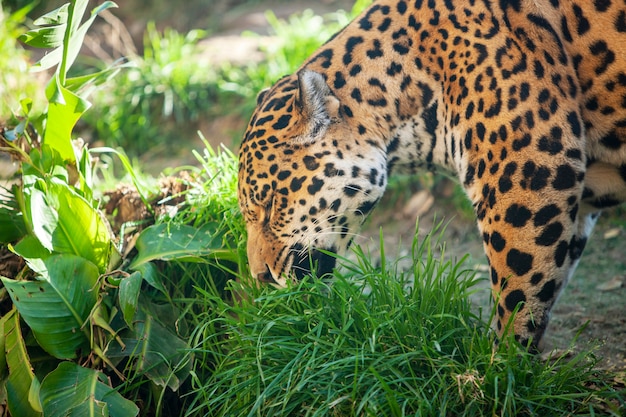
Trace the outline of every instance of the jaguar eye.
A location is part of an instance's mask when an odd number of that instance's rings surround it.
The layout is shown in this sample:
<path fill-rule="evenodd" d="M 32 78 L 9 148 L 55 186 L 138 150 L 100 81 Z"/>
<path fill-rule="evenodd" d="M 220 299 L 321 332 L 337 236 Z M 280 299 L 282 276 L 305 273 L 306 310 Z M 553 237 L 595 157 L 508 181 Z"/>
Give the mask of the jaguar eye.
<path fill-rule="evenodd" d="M 263 224 L 269 224 L 271 220 L 272 212 L 273 207 L 274 197 L 271 197 L 264 206 L 263 208 L 264 212 Z"/>

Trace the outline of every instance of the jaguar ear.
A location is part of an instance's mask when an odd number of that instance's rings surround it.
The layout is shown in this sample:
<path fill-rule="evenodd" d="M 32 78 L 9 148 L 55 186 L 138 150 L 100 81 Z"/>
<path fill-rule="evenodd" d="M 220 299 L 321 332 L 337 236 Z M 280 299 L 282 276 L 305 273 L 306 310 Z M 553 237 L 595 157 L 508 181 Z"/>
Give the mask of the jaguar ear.
<path fill-rule="evenodd" d="M 321 74 L 314 71 L 305 69 L 298 73 L 300 105 L 304 116 L 306 118 L 307 130 L 303 136 L 306 137 L 307 141 L 316 139 L 322 136 L 325 132 L 327 128 L 338 115 L 339 103 L 338 99 L 333 95 L 324 78 Z"/>
<path fill-rule="evenodd" d="M 256 99 L 257 106 L 259 106 L 261 105 L 270 89 L 269 88 L 265 88 L 258 93 Z"/>

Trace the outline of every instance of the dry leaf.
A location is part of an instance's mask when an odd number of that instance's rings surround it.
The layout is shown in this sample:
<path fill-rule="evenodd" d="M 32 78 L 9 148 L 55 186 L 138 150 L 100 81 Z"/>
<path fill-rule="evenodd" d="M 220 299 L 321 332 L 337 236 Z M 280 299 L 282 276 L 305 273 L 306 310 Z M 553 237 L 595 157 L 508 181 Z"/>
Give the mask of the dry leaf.
<path fill-rule="evenodd" d="M 403 215 L 407 218 L 411 218 L 418 217 L 428 212 L 432 206 L 434 202 L 434 198 L 430 192 L 425 190 L 422 190 L 415 194 L 406 204 L 403 210 Z"/>
<path fill-rule="evenodd" d="M 624 277 L 619 276 L 615 276 L 610 280 L 596 286 L 596 289 L 600 291 L 610 291 L 618 289 L 622 287 L 624 283 Z"/>
<path fill-rule="evenodd" d="M 611 228 L 604 233 L 603 238 L 606 239 L 612 239 L 618 237 L 621 233 L 621 228 Z"/>
<path fill-rule="evenodd" d="M 613 382 L 614 380 L 615 385 L 618 385 L 622 387 L 626 386 L 626 371 L 620 371 L 615 374 L 614 378 Z"/>

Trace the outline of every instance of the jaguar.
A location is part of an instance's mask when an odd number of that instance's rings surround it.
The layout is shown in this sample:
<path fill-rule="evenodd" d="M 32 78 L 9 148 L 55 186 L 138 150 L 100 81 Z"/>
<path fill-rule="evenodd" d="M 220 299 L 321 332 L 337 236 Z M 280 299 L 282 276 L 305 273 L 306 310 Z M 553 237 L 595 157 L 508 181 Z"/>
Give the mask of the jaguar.
<path fill-rule="evenodd" d="M 309 57 L 295 73 L 285 76 L 259 95 L 239 151 L 238 199 L 247 226 L 249 269 L 255 279 L 283 286 L 310 273 L 314 264 L 319 277 L 335 268 L 335 253 L 345 253 L 359 229 L 381 197 L 391 175 L 429 170 L 445 173 L 458 180 L 472 203 L 488 263 L 496 312 L 494 327 L 499 335 L 513 331 L 516 341 L 536 351 L 549 321 L 550 310 L 574 271 L 601 210 L 626 201 L 626 2 L 618 0 L 381 0 L 374 3 Z"/>

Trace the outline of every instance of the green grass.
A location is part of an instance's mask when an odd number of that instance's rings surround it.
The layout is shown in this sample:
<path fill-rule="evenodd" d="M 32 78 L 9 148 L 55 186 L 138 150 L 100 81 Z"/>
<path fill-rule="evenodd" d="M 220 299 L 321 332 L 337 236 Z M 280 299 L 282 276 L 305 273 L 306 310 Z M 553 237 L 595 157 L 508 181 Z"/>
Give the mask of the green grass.
<path fill-rule="evenodd" d="M 236 156 L 227 150 L 216 152 L 208 148 L 196 154 L 202 168 L 195 173 L 197 180 L 187 196 L 189 204 L 172 221 L 188 224 L 221 223 L 227 243 L 238 255 L 239 262 L 211 260 L 206 264 L 169 263 L 160 270 L 177 313 L 177 328 L 189 345 L 188 358 L 193 360 L 193 371 L 178 393 L 162 391 L 152 403 L 163 404 L 160 415 L 210 416 L 446 416 L 536 415 L 540 416 L 583 415 L 619 415 L 626 393 L 614 392 L 610 375 L 595 369 L 596 360 L 590 351 L 570 358 L 558 357 L 548 362 L 519 350 L 512 340 L 494 349 L 495 336 L 489 329 L 492 311 L 483 314 L 470 303 L 470 295 L 479 290 L 474 272 L 462 262 L 449 261 L 438 229 L 425 236 L 416 236 L 411 248 L 412 267 L 401 271 L 397 262 L 386 259 L 383 251 L 380 265 L 374 266 L 367 253 L 358 248 L 350 259 L 341 259 L 342 267 L 331 280 L 307 279 L 282 290 L 248 281 L 245 260 L 245 231 L 236 202 Z"/>
<path fill-rule="evenodd" d="M 590 415 L 619 415 L 617 407 L 624 404 L 606 381 L 607 376 L 593 369 L 595 361 L 591 354 L 582 354 L 570 359 L 557 358 L 547 363 L 518 349 L 514 343 L 503 343 L 494 352 L 494 337 L 481 315 L 475 313 L 467 297 L 476 290 L 474 274 L 460 263 L 434 258 L 433 247 L 439 244 L 436 232 L 413 242 L 413 269 L 405 273 L 383 260 L 382 268 L 374 268 L 364 253 L 358 251 L 356 261 L 343 260 L 344 268 L 329 282 L 316 279 L 307 279 L 286 289 L 260 288 L 253 284 L 231 282 L 229 289 L 236 296 L 225 302 L 221 291 L 195 284 L 201 313 L 193 320 L 199 324 L 191 333 L 191 351 L 197 360 L 191 383 L 193 388 L 185 402 L 185 416 L 393 416 Z"/>

